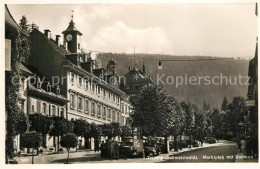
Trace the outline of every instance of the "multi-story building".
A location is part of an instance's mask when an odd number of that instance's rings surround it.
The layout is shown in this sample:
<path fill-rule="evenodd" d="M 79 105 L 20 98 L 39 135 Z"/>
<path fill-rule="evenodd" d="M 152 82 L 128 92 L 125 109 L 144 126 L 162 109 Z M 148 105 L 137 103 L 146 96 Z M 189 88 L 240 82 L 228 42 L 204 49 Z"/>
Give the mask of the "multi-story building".
<path fill-rule="evenodd" d="M 66 116 L 66 105 L 68 101 L 64 96 L 60 95 L 59 87 L 52 88 L 46 80 L 44 83 L 33 80 L 35 82 L 30 82 L 36 77 L 41 77 L 39 72 L 36 69 L 21 62 L 18 64 L 17 69 L 19 69 L 20 75 L 13 80 L 18 83 L 19 83 L 18 104 L 22 112 L 23 112 L 27 115 L 37 113 L 42 114 L 48 116 Z M 16 45 L 15 42 L 19 32 L 21 33 L 28 37 L 29 37 L 29 34 L 23 31 L 13 18 L 6 5 L 5 7 L 5 24 L 6 28 L 5 32 L 6 38 L 6 48 L 5 52 L 6 56 L 6 78 L 10 78 L 9 75 L 9 71 L 11 71 L 11 57 L 16 57 L 11 55 L 12 51 Z M 53 137 L 47 136 L 46 141 L 48 149 L 54 149 L 57 145 L 57 140 Z M 14 147 L 16 152 L 22 151 L 21 143 L 20 134 L 14 138 Z M 6 116 L 7 118 L 7 111 Z M 8 88 L 8 86 L 5 87 Z"/>
<path fill-rule="evenodd" d="M 121 118 L 121 109 L 120 111 L 121 98 L 126 94 L 121 90 L 119 88 L 119 78 L 116 72 L 116 64 L 114 60 L 109 61 L 106 68 L 101 68 L 96 60 L 92 60 L 91 53 L 82 52 L 80 42 L 82 33 L 76 29 L 72 18 L 67 29 L 62 32 L 64 40 L 62 44 L 60 42 L 60 36 L 56 35 L 55 41 L 50 35 L 50 31 L 45 29 L 44 34 L 37 29 L 34 29 L 31 33 L 30 37 L 32 42 L 32 54 L 29 60 L 30 65 L 33 65 L 46 79 L 50 79 L 50 83 L 52 87 L 59 85 L 60 90 L 60 94 L 64 96 L 68 99 L 66 116 L 68 120 L 84 119 L 90 123 L 103 124 L 103 123 L 118 122 L 122 121 Z"/>
<path fill-rule="evenodd" d="M 120 106 L 121 98 L 125 93 L 118 88 L 118 77 L 115 71 L 115 63 L 113 60 L 109 61 L 106 68 L 96 67 L 95 60 L 92 59 L 90 53 L 87 54 L 80 51 L 80 42 L 79 40 L 82 34 L 75 27 L 72 19 L 68 28 L 63 32 L 64 38 L 64 44 L 60 46 L 58 34 L 55 41 L 50 36 L 50 31 L 46 29 L 44 34 L 35 28 L 31 33 L 32 49 L 32 56 L 29 60 L 30 64 L 37 68 L 47 79 L 52 79 L 51 81 L 52 85 L 59 85 L 61 94 L 67 97 L 70 101 L 67 105 L 68 108 L 67 113 L 68 120 L 82 118 L 95 123 L 100 124 L 113 121 L 118 122 L 120 121 Z"/>
<path fill-rule="evenodd" d="M 130 123 L 129 121 L 131 116 L 130 116 L 132 112 L 132 107 L 130 101 L 130 97 L 126 95 L 121 99 L 121 124 L 124 125 L 129 125 Z"/>
<path fill-rule="evenodd" d="M 15 21 L 6 5 L 5 6 L 5 89 L 6 87 L 5 94 L 6 96 L 10 94 L 12 94 L 8 92 L 13 92 L 8 90 L 9 84 L 8 79 L 10 81 L 12 68 L 14 63 L 11 63 L 12 58 L 16 57 L 14 52 L 16 48 L 16 40 L 19 34 L 19 33 L 24 35 L 25 36 L 29 37 L 29 35 L 24 31 L 21 28 Z M 18 105 L 21 109 L 21 111 L 26 112 L 27 110 L 27 93 L 20 89 L 19 91 L 18 98 Z M 14 147 L 15 153 L 19 152 L 20 150 L 20 135 L 17 135 L 14 139 Z M 24 75 L 26 77 L 27 77 L 32 74 L 31 73 L 30 71 L 26 69 L 23 65 L 19 64 L 18 67 Z M 5 109 L 5 125 L 7 128 L 7 123 L 8 113 L 7 106 Z M 19 84 L 19 81 L 15 81 L 18 82 Z M 7 129 L 6 132 L 7 134 Z"/>
<path fill-rule="evenodd" d="M 255 56 L 249 63 L 249 68 L 248 75 L 250 78 L 250 83 L 248 87 L 248 95 L 247 93 L 248 98 L 246 100 L 246 105 L 249 111 L 248 112 L 247 116 L 245 116 L 245 122 L 244 120 L 245 126 L 245 133 L 247 133 L 247 135 L 251 137 L 251 147 L 253 154 L 254 158 L 255 157 L 257 156 L 259 151 L 258 144 L 258 132 L 259 134 L 258 127 L 258 80 L 258 40 L 256 43 Z"/>
<path fill-rule="evenodd" d="M 147 73 L 145 69 L 145 68 L 144 64 L 142 70 L 138 70 L 136 67 L 132 68 L 129 67 L 129 72 L 127 73 L 123 76 L 125 78 L 121 81 L 120 85 L 120 89 L 124 91 L 127 95 L 132 96 L 134 96 L 138 94 L 142 88 L 143 88 L 152 84 L 153 84 L 153 81 Z"/>
<path fill-rule="evenodd" d="M 35 68 L 27 66 L 28 67 L 22 66 L 27 69 L 24 70 L 29 70 L 32 74 L 31 76 L 27 76 L 27 78 L 21 78 L 21 85 L 20 90 L 27 95 L 26 101 L 27 101 L 26 109 L 27 109 L 26 113 L 27 115 L 34 114 L 41 114 L 45 116 L 51 116 L 49 117 L 55 116 L 62 117 L 66 118 L 66 106 L 68 101 L 65 97 L 60 94 L 60 90 L 59 86 L 54 87 L 56 88 L 51 87 L 50 82 L 46 79 L 43 83 L 40 79 L 44 78 L 43 77 Z M 50 136 L 48 135 L 44 138 L 46 141 L 46 148 L 51 151 L 57 150 L 58 146 L 58 138 L 54 136 Z"/>

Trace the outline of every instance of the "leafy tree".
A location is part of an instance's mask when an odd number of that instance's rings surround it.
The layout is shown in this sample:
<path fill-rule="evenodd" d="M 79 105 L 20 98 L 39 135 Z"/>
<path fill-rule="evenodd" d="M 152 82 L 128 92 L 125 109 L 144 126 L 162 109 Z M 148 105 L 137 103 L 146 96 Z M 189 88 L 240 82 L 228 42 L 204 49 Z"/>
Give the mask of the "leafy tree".
<path fill-rule="evenodd" d="M 121 137 L 123 137 L 132 136 L 133 134 L 132 129 L 130 125 L 123 125 L 125 126 L 121 126 Z"/>
<path fill-rule="evenodd" d="M 13 154 L 14 150 L 13 141 L 14 137 L 19 134 L 23 134 L 26 131 L 27 127 L 27 119 L 25 114 L 20 109 L 18 105 L 19 91 L 20 85 L 19 81 L 15 81 L 15 79 L 19 79 L 20 75 L 19 63 L 23 62 L 26 64 L 27 59 L 30 55 L 30 42 L 27 36 L 19 32 L 18 32 L 17 36 L 16 36 L 14 41 L 12 41 L 11 62 L 11 70 L 10 72 L 6 72 L 6 81 L 5 85 L 6 85 L 5 95 L 6 105 L 7 119 L 7 123 L 6 130 L 7 128 L 6 138 L 6 161 L 8 164 L 8 159 L 7 157 L 12 158 L 13 158 Z"/>
<path fill-rule="evenodd" d="M 172 97 L 171 98 L 172 111 L 174 111 L 173 116 L 174 114 L 173 119 L 173 124 L 169 131 L 170 134 L 174 136 L 174 150 L 176 151 L 178 150 L 177 137 L 179 134 L 180 136 L 180 143 L 181 141 L 181 136 L 183 132 L 183 130 L 182 130 L 184 125 L 183 120 L 183 114 L 178 100 Z"/>
<path fill-rule="evenodd" d="M 8 157 L 12 159 L 14 155 L 14 139 L 17 135 L 25 133 L 28 127 L 27 120 L 25 113 L 21 112 L 19 107 L 15 107 L 10 111 L 8 112 L 7 119 L 7 131 L 5 149 L 6 147 L 6 158 Z M 14 111 L 17 110 L 17 112 Z M 8 163 L 8 158 L 7 161 Z"/>
<path fill-rule="evenodd" d="M 102 133 L 107 136 L 108 136 L 108 139 L 110 139 L 114 137 L 119 136 L 121 133 L 121 129 L 119 125 L 119 123 L 114 122 L 112 123 L 106 123 L 102 125 Z"/>
<path fill-rule="evenodd" d="M 75 148 L 77 146 L 78 142 L 77 136 L 75 134 L 71 133 L 67 133 L 61 137 L 61 146 L 66 148 L 68 153 L 67 160 L 67 165 L 69 162 L 69 154 L 70 148 Z"/>
<path fill-rule="evenodd" d="M 35 131 L 42 134 L 43 139 L 42 142 L 43 147 L 47 148 L 46 147 L 46 136 L 50 130 L 52 125 L 52 119 L 49 117 L 41 114 L 35 113 L 37 114 L 30 114 L 29 117 L 30 126 L 29 130 L 31 131 Z"/>
<path fill-rule="evenodd" d="M 77 137 L 84 137 L 84 139 L 88 139 L 89 136 L 88 136 L 90 132 L 90 125 L 86 120 L 80 119 L 78 119 L 74 121 L 73 122 L 74 125 L 73 132 Z M 77 152 L 77 149 L 76 150 Z"/>
<path fill-rule="evenodd" d="M 228 106 L 226 117 L 228 123 L 227 124 L 227 129 L 232 132 L 234 133 L 239 130 L 238 126 L 238 122 L 239 123 L 244 121 L 244 116 L 248 115 L 247 114 L 247 109 L 245 105 L 245 101 L 244 98 L 240 97 L 234 97 L 232 103 L 231 102 Z"/>
<path fill-rule="evenodd" d="M 202 112 L 205 114 L 208 114 L 210 110 L 210 106 L 211 105 L 207 104 L 204 100 L 202 108 Z"/>
<path fill-rule="evenodd" d="M 215 138 L 219 138 L 221 137 L 220 134 L 220 125 L 221 127 L 219 116 L 220 112 L 219 109 L 215 108 L 213 110 L 209 115 L 209 118 L 210 116 L 212 127 L 213 125 L 212 132 L 213 136 L 217 137 Z"/>
<path fill-rule="evenodd" d="M 223 102 L 222 101 L 221 111 L 227 111 L 228 105 L 227 97 L 225 95 Z"/>
<path fill-rule="evenodd" d="M 36 149 L 41 146 L 42 141 L 42 137 L 40 133 L 38 133 L 35 131 L 31 131 L 27 132 L 23 134 L 21 140 L 22 138 L 22 146 L 28 148 L 32 148 L 33 155 L 32 156 L 32 165 L 34 162 L 34 149 Z"/>
<path fill-rule="evenodd" d="M 227 130 L 225 129 L 227 129 L 226 125 L 228 124 L 227 118 L 227 114 L 226 111 L 221 111 L 219 114 L 219 118 L 220 124 L 219 128 L 220 138 L 225 139 L 226 139 Z"/>
<path fill-rule="evenodd" d="M 198 140 L 202 143 L 203 143 L 205 138 L 207 134 L 207 123 L 206 118 L 202 112 L 203 111 L 199 110 L 195 112 L 195 135 Z"/>
<path fill-rule="evenodd" d="M 19 135 L 17 134 L 22 134 L 27 130 L 28 126 L 28 124 L 26 116 L 24 113 L 24 112 L 21 111 L 19 107 L 14 109 L 18 109 L 17 112 L 10 113 L 7 120 L 7 130 L 11 132 L 9 133 L 14 136 Z"/>
<path fill-rule="evenodd" d="M 27 65 L 29 56 L 31 55 L 31 42 L 28 35 L 27 35 L 20 33 L 19 33 L 17 37 L 15 46 L 16 52 L 15 52 L 17 56 L 17 62 L 19 62 L 20 64 L 20 62 L 25 64 L 26 65 Z"/>
<path fill-rule="evenodd" d="M 133 106 L 133 112 L 134 124 L 137 119 L 139 119 L 140 123 L 142 126 L 143 130 L 143 134 L 146 136 L 161 136 L 165 137 L 165 143 L 167 143 L 167 138 L 169 135 L 169 131 L 173 124 L 173 113 L 169 96 L 163 91 L 161 87 L 154 85 L 152 85 L 142 89 L 140 93 L 135 97 L 131 98 L 130 100 Z M 168 148 L 165 145 L 166 149 Z"/>
<path fill-rule="evenodd" d="M 89 134 L 91 127 L 90 129 L 90 124 L 86 121 L 82 119 L 78 119 L 74 121 L 73 122 L 74 125 L 73 132 L 77 137 L 85 137 L 85 136 L 89 135 Z"/>
<path fill-rule="evenodd" d="M 58 153 L 59 151 L 59 142 L 60 136 L 61 136 L 67 133 L 72 133 L 73 131 L 73 123 L 69 121 L 63 117 L 59 117 L 56 116 L 52 117 L 53 123 L 52 127 L 49 133 L 52 136 L 57 136 L 58 138 Z"/>
<path fill-rule="evenodd" d="M 211 121 L 210 117 L 207 116 L 206 118 L 207 124 L 207 136 L 212 136 L 213 132 L 212 119 Z"/>
<path fill-rule="evenodd" d="M 28 23 L 27 19 L 25 15 L 24 14 L 20 20 L 19 26 L 26 32 L 28 31 L 28 27 L 29 27 L 27 23 Z"/>
<path fill-rule="evenodd" d="M 194 143 L 197 138 L 197 131 L 196 131 L 198 127 L 198 122 L 196 125 L 195 121 L 196 123 L 196 114 L 200 114 L 199 113 L 201 110 L 198 108 L 199 107 L 194 104 L 193 103 L 191 107 L 192 109 L 192 121 L 191 130 L 191 134 L 193 137 L 193 141 Z"/>
<path fill-rule="evenodd" d="M 190 143 L 191 145 L 191 140 L 193 128 L 193 121 L 192 106 L 191 102 L 187 101 L 182 101 L 180 104 L 184 115 L 185 121 L 185 125 L 184 123 L 185 129 L 185 134 L 188 136 L 190 136 Z"/>
<path fill-rule="evenodd" d="M 96 123 L 91 123 L 90 126 L 90 131 L 89 136 L 94 138 L 95 139 L 99 139 L 97 138 L 101 135 L 102 131 L 102 127 L 98 125 L 94 124 Z"/>

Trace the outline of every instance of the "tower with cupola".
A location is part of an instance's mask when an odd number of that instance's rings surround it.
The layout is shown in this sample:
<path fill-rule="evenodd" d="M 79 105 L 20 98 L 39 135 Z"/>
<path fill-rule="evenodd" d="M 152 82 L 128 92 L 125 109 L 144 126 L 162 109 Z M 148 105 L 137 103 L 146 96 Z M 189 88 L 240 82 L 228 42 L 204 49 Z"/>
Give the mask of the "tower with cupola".
<path fill-rule="evenodd" d="M 72 53 L 80 53 L 81 51 L 81 46 L 80 41 L 81 43 L 81 37 L 83 34 L 75 28 L 75 24 L 73 20 L 73 14 L 72 14 L 70 23 L 69 24 L 69 25 L 66 30 L 61 33 L 63 33 L 64 43 L 64 47 L 66 47 L 66 49 Z"/>

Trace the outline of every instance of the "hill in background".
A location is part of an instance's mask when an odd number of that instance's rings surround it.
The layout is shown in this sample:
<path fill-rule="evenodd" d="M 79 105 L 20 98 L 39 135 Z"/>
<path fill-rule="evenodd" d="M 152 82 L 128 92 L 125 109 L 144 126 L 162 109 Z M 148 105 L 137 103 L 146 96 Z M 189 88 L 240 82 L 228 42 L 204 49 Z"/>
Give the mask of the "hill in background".
<path fill-rule="evenodd" d="M 129 67 L 133 67 L 135 60 L 135 65 L 138 69 L 142 69 L 142 65 L 145 64 L 146 72 L 151 75 L 152 79 L 156 81 L 157 76 L 161 77 L 164 73 L 164 81 L 166 81 L 166 77 L 171 76 L 175 77 L 178 76 L 186 77 L 197 76 L 208 76 L 212 77 L 217 76 L 219 77 L 220 75 L 230 77 L 232 78 L 232 82 L 234 82 L 234 76 L 238 77 L 239 75 L 246 76 L 248 75 L 248 70 L 249 60 L 245 59 L 241 59 L 219 60 L 212 61 L 208 60 L 204 61 L 191 61 L 179 62 L 175 61 L 167 62 L 162 61 L 162 68 L 160 71 L 158 68 L 158 64 L 159 60 L 180 59 L 191 60 L 204 58 L 213 58 L 208 56 L 179 56 L 148 54 L 129 54 L 105 53 L 101 53 L 97 55 L 97 59 L 102 60 L 101 66 L 106 68 L 106 65 L 110 59 L 114 59 L 116 62 L 116 70 L 120 77 L 125 74 L 129 71 Z M 232 85 L 224 83 L 221 85 L 207 85 L 203 84 L 199 85 L 184 84 L 177 87 L 175 82 L 169 85 L 165 84 L 164 88 L 166 91 L 180 100 L 187 99 L 201 107 L 204 101 L 212 107 L 220 107 L 222 103 L 224 97 L 227 96 L 228 101 L 231 102 L 234 96 L 239 96 L 246 97 L 247 93 L 247 85 Z"/>

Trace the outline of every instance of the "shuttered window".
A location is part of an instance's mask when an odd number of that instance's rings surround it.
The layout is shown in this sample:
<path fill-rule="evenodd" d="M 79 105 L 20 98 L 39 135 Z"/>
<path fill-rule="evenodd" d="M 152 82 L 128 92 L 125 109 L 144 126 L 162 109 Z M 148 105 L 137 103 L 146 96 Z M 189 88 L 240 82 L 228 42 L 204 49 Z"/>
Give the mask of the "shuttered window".
<path fill-rule="evenodd" d="M 6 71 L 10 71 L 11 69 L 11 40 L 9 39 L 5 39 L 5 69 Z"/>

